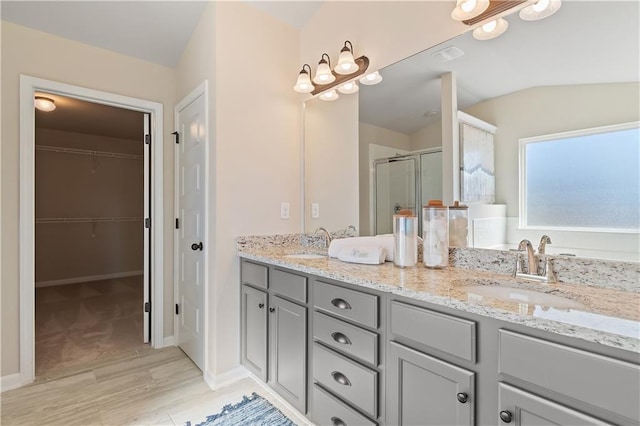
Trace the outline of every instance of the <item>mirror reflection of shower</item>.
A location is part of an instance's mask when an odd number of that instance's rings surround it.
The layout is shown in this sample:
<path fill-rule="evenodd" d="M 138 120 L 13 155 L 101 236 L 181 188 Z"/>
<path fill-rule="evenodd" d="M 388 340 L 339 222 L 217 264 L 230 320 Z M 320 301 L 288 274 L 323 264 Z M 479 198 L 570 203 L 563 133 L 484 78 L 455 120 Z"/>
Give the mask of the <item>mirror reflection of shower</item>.
<path fill-rule="evenodd" d="M 409 212 L 418 217 L 419 235 L 422 234 L 421 206 L 427 203 L 429 199 L 442 199 L 442 148 L 428 149 L 374 160 L 374 168 L 373 215 L 374 235 L 393 233 L 392 219 L 394 214 L 405 213 Z"/>

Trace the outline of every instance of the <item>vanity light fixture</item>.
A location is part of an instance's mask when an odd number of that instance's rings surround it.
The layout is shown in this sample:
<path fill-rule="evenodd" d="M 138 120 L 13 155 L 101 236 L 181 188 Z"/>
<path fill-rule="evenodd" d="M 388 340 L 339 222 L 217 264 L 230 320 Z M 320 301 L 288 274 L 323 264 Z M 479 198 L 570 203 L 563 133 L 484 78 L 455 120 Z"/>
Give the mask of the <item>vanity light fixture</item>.
<path fill-rule="evenodd" d="M 311 80 L 311 67 L 307 64 L 303 65 L 302 69 L 299 73 L 297 81 L 293 88 L 296 92 L 303 93 L 310 93 L 314 95 L 320 94 L 320 99 L 332 101 L 339 98 L 336 88 L 339 92 L 346 94 L 350 94 L 358 92 L 359 88 L 355 80 L 366 72 L 369 66 L 369 59 L 365 56 L 361 56 L 355 59 L 353 57 L 353 46 L 351 42 L 347 40 L 340 52 L 337 65 L 333 71 L 330 67 L 330 58 L 328 54 L 324 53 L 319 62 L 315 77 Z M 364 84 L 376 84 L 383 79 L 377 72 L 369 75 L 359 80 Z"/>
<path fill-rule="evenodd" d="M 337 90 L 330 90 L 323 93 L 319 96 L 320 99 L 324 101 L 332 101 L 336 100 L 340 97 L 339 96 L 336 91 Z"/>
<path fill-rule="evenodd" d="M 451 13 L 451 18 L 457 21 L 462 21 L 473 18 L 483 13 L 488 8 L 490 4 L 489 0 L 457 0 L 457 4 L 455 8 Z"/>
<path fill-rule="evenodd" d="M 313 78 L 313 82 L 317 84 L 328 84 L 334 82 L 336 78 L 332 73 L 330 67 L 330 59 L 327 53 L 323 53 L 323 54 L 317 68 L 315 77 Z"/>
<path fill-rule="evenodd" d="M 313 91 L 314 87 L 312 83 L 310 78 L 311 70 L 310 66 L 308 64 L 304 64 L 298 76 L 297 82 L 293 88 L 293 90 L 299 93 L 309 93 Z"/>
<path fill-rule="evenodd" d="M 55 110 L 56 108 L 54 100 L 50 98 L 39 96 L 35 96 L 34 101 L 34 107 L 39 110 L 46 112 L 49 112 Z"/>
<path fill-rule="evenodd" d="M 537 2 L 520 10 L 519 14 L 520 18 L 526 21 L 533 21 L 543 19 L 555 13 L 561 6 L 561 0 L 538 0 Z"/>
<path fill-rule="evenodd" d="M 377 70 L 376 72 L 370 73 L 360 78 L 359 81 L 361 84 L 370 85 L 374 85 L 379 83 L 382 81 L 382 77 Z"/>
<path fill-rule="evenodd" d="M 337 88 L 337 89 L 340 93 L 347 94 L 352 94 L 358 92 L 359 88 L 356 82 L 354 81 L 350 81 L 346 83 L 345 83 Z"/>
<path fill-rule="evenodd" d="M 351 42 L 347 40 L 344 45 L 340 52 L 337 65 L 334 69 L 335 72 L 342 75 L 351 74 L 358 70 L 358 66 L 355 62 L 353 55 L 353 47 Z"/>
<path fill-rule="evenodd" d="M 480 40 L 487 40 L 495 38 L 501 35 L 507 30 L 508 26 L 508 22 L 502 18 L 498 18 L 498 19 L 490 21 L 475 29 L 472 34 L 475 39 Z"/>

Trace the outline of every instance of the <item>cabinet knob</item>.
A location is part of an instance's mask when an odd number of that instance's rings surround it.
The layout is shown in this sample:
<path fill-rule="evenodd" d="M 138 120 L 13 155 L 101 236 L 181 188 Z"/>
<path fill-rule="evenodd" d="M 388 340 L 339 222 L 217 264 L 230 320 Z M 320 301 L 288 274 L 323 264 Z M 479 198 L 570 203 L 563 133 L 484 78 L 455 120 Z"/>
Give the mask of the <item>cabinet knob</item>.
<path fill-rule="evenodd" d="M 274 307 L 270 307 L 269 310 L 270 313 L 274 313 L 275 312 L 275 308 Z"/>
<path fill-rule="evenodd" d="M 459 402 L 464 404 L 465 403 L 468 401 L 468 394 L 463 392 L 459 392 L 461 393 L 457 393 L 457 399 Z"/>
<path fill-rule="evenodd" d="M 333 332 L 331 335 L 334 341 L 338 342 L 336 343 L 344 344 L 348 345 L 352 343 L 350 339 L 347 336 L 340 332 Z"/>
<path fill-rule="evenodd" d="M 341 419 L 337 417 L 331 417 L 331 419 L 330 419 L 333 426 L 347 426 L 347 424 Z"/>
<path fill-rule="evenodd" d="M 264 303 L 259 303 L 258 306 L 261 310 L 262 309 L 264 308 Z"/>
<path fill-rule="evenodd" d="M 510 423 L 512 420 L 512 416 L 511 412 L 504 410 L 506 411 L 500 411 L 499 416 L 501 420 L 505 423 Z"/>
<path fill-rule="evenodd" d="M 351 305 L 346 301 L 340 298 L 336 298 L 331 301 L 331 304 L 340 309 L 351 309 Z"/>
<path fill-rule="evenodd" d="M 351 386 L 351 383 L 345 375 L 339 372 L 335 371 L 331 373 L 331 375 L 336 382 L 342 385 L 349 386 Z"/>
<path fill-rule="evenodd" d="M 198 243 L 199 244 L 194 243 L 191 245 L 191 249 L 195 251 L 199 250 L 202 251 L 203 249 L 203 244 L 202 242 Z"/>

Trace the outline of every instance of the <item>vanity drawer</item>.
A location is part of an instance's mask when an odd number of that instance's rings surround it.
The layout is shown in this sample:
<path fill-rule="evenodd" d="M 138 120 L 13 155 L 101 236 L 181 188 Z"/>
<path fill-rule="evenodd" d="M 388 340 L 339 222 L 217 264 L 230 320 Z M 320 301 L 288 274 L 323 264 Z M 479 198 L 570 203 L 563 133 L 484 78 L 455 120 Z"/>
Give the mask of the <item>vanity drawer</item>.
<path fill-rule="evenodd" d="M 242 260 L 241 267 L 241 278 L 242 284 L 248 284 L 259 287 L 264 288 L 268 288 L 268 269 L 266 266 L 257 264 L 246 260 Z"/>
<path fill-rule="evenodd" d="M 589 352 L 504 330 L 499 330 L 499 373 L 508 375 L 616 414 L 621 415 L 636 422 L 640 421 L 640 412 L 637 405 L 640 400 L 640 365 L 618 360 Z"/>
<path fill-rule="evenodd" d="M 476 326 L 475 322 L 436 312 L 423 308 L 410 305 L 396 301 L 392 301 L 390 318 L 391 324 L 391 332 L 398 336 L 404 337 L 471 362 L 476 363 Z"/>
<path fill-rule="evenodd" d="M 270 283 L 270 287 L 274 292 L 289 298 L 305 303 L 307 302 L 307 277 L 298 275 L 277 269 L 272 269 L 271 272 Z"/>
<path fill-rule="evenodd" d="M 377 372 L 361 365 L 314 342 L 313 363 L 313 376 L 316 381 L 342 398 L 356 406 L 375 418 L 378 414 L 377 397 L 378 381 Z"/>
<path fill-rule="evenodd" d="M 375 366 L 378 364 L 378 334 L 371 332 L 316 311 L 313 318 L 313 334 L 314 338 L 321 341 L 327 345 L 343 351 Z"/>
<path fill-rule="evenodd" d="M 338 426 L 342 425 L 349 426 L 374 426 L 378 425 L 346 405 L 323 389 L 314 383 L 313 396 L 313 420 L 315 424 L 322 426 L 326 425 L 331 426 Z"/>
<path fill-rule="evenodd" d="M 314 306 L 336 315 L 359 323 L 376 329 L 378 325 L 378 296 L 373 295 L 337 286 L 320 281 L 316 281 L 314 287 Z"/>

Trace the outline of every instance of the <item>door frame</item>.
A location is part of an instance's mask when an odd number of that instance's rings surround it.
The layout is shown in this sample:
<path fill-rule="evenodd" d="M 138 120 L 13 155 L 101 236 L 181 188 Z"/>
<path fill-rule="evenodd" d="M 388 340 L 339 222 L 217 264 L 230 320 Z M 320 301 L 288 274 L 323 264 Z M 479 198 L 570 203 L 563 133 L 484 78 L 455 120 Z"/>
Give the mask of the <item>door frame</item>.
<path fill-rule="evenodd" d="M 151 114 L 151 122 L 152 142 L 155 147 L 152 152 L 151 198 L 153 223 L 152 230 L 153 246 L 148 255 L 152 264 L 151 277 L 151 345 L 155 348 L 164 347 L 163 312 L 163 277 L 164 253 L 163 230 L 164 226 L 163 211 L 163 104 L 155 102 L 24 75 L 20 75 L 20 108 L 19 199 L 19 280 L 20 380 L 22 385 L 33 382 L 35 375 L 35 179 L 35 113 L 33 102 L 35 91 L 42 91 L 92 102 L 144 112 Z"/>
<path fill-rule="evenodd" d="M 208 80 L 204 80 L 179 102 L 174 109 L 174 123 L 177 132 L 179 125 L 179 113 L 200 96 L 204 95 L 205 107 L 205 130 L 204 161 L 204 180 L 203 184 L 204 202 L 204 218 L 203 225 L 204 245 L 203 249 L 204 269 L 204 303 L 203 307 L 204 321 L 203 329 L 204 343 L 204 352 L 203 357 L 204 363 L 203 376 L 207 377 L 209 366 L 208 356 L 209 352 L 208 344 L 209 314 L 208 302 L 209 298 L 209 276 L 210 272 L 209 265 L 209 242 L 214 240 L 209 237 L 210 222 L 209 195 L 210 167 L 209 157 L 210 153 L 209 100 Z M 180 206 L 179 188 L 180 152 L 178 145 L 174 142 L 174 218 L 179 218 Z M 174 257 L 173 261 L 174 267 L 174 306 L 178 303 L 179 297 L 179 241 L 178 234 L 179 230 L 174 227 Z M 179 346 L 179 328 L 178 323 L 179 315 L 174 315 L 174 333 L 175 345 Z"/>

